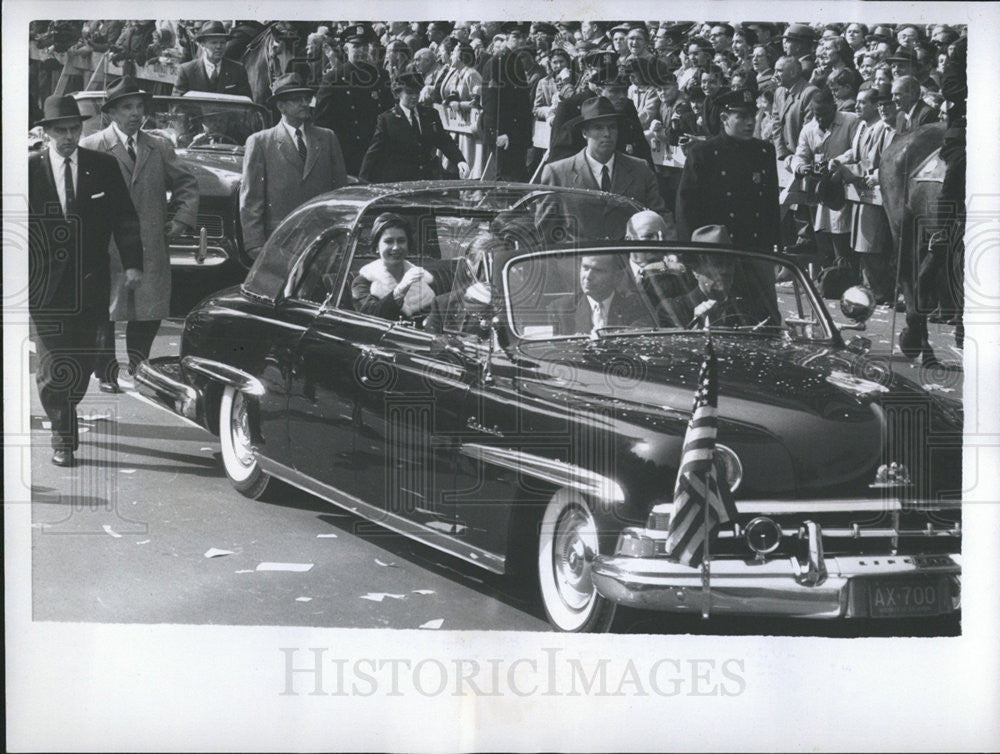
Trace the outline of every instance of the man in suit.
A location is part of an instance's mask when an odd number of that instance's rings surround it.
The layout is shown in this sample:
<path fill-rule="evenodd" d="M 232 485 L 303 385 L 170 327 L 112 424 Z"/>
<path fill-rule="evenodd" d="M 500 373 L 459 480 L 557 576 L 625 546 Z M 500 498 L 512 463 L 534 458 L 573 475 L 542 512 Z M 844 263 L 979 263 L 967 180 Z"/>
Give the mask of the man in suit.
<path fill-rule="evenodd" d="M 785 55 L 794 57 L 799 61 L 803 75 L 807 81 L 811 78 L 815 64 L 814 52 L 816 44 L 816 33 L 808 24 L 792 23 L 785 30 L 782 40 L 782 47 Z"/>
<path fill-rule="evenodd" d="M 896 125 L 897 134 L 904 134 L 927 124 L 936 122 L 938 118 L 937 113 L 924 102 L 920 96 L 921 91 L 919 82 L 913 76 L 904 76 L 893 81 L 892 86 L 892 99 L 898 110 Z"/>
<path fill-rule="evenodd" d="M 452 137 L 444 130 L 439 114 L 434 108 L 417 103 L 424 84 L 424 78 L 417 72 L 406 72 L 399 75 L 393 87 L 398 103 L 379 116 L 372 139 L 361 165 L 359 177 L 366 182 L 384 182 L 441 179 L 443 172 L 438 150 L 457 167 L 461 178 L 465 178 L 469 171 L 468 163 Z"/>
<path fill-rule="evenodd" d="M 349 26 L 340 35 L 347 57 L 344 65 L 325 74 L 316 96 L 315 124 L 334 131 L 342 148 L 347 173 L 355 176 L 359 174 L 361 163 L 375 131 L 378 116 L 394 105 L 386 73 L 371 62 L 370 47 L 376 36 L 370 25 L 362 23 Z"/>
<path fill-rule="evenodd" d="M 115 355 L 114 322 L 126 322 L 126 340 L 130 376 L 141 361 L 147 359 L 161 319 L 169 316 L 171 277 L 169 240 L 194 230 L 197 219 L 199 192 L 196 178 L 177 158 L 170 141 L 140 129 L 146 113 L 149 96 L 133 77 L 124 77 L 109 88 L 102 110 L 110 115 L 112 122 L 107 128 L 82 140 L 80 146 L 111 155 L 116 159 L 139 218 L 143 252 L 143 281 L 137 288 L 127 288 L 116 254 L 111 254 L 111 294 L 109 320 L 99 328 L 98 346 L 103 355 L 98 357 L 95 371 L 103 392 L 121 392 L 117 382 L 118 363 Z"/>
<path fill-rule="evenodd" d="M 178 70 L 177 79 L 173 89 L 173 95 L 181 95 L 188 91 L 201 91 L 252 97 L 252 92 L 246 70 L 241 63 L 224 57 L 226 47 L 229 36 L 222 24 L 217 21 L 210 21 L 203 24 L 196 37 L 199 47 L 199 55 L 195 59 L 181 65 Z"/>
<path fill-rule="evenodd" d="M 586 146 L 575 155 L 544 166 L 540 181 L 543 185 L 574 187 L 606 191 L 629 197 L 646 207 L 661 214 L 669 224 L 673 224 L 658 189 L 656 175 L 644 160 L 616 151 L 620 114 L 606 97 L 594 97 L 581 105 L 581 114 L 574 123 L 582 129 Z M 577 218 L 583 224 L 596 218 Z M 607 234 L 598 233 L 592 237 L 607 237 Z"/>
<path fill-rule="evenodd" d="M 314 93 L 313 88 L 304 86 L 298 74 L 290 73 L 279 77 L 274 83 L 269 102 L 281 112 L 281 121 L 274 127 L 252 134 L 247 141 L 240 192 L 240 214 L 245 248 L 250 256 L 255 258 L 273 231 L 290 212 L 313 197 L 346 185 L 347 179 L 344 156 L 337 136 L 333 131 L 310 124 L 310 102 Z"/>
<path fill-rule="evenodd" d="M 596 332 L 602 327 L 634 325 L 640 327 L 649 327 L 653 325 L 652 318 L 633 289 L 626 288 L 626 271 L 620 256 L 604 254 L 580 257 L 579 277 L 581 294 L 561 297 L 550 305 L 549 312 L 555 335 L 566 335 Z"/>
<path fill-rule="evenodd" d="M 49 139 L 49 147 L 29 156 L 29 218 L 30 240 L 29 271 L 29 308 L 37 336 L 38 367 L 36 378 L 42 405 L 51 423 L 54 465 L 72 466 L 79 441 L 76 408 L 86 391 L 93 365 L 97 327 L 107 319 L 110 286 L 109 241 L 113 233 L 127 287 L 137 288 L 142 282 L 142 247 L 138 219 L 116 160 L 111 156 L 79 147 L 83 118 L 73 97 L 53 95 L 44 102 L 42 125 Z"/>

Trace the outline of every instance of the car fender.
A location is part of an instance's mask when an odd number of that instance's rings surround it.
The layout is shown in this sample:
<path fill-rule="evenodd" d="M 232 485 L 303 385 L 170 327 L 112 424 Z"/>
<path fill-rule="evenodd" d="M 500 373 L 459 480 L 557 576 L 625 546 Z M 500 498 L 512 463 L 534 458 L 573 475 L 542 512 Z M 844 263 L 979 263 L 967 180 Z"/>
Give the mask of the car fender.
<path fill-rule="evenodd" d="M 182 365 L 185 370 L 206 377 L 214 382 L 224 386 L 231 386 L 248 395 L 260 397 L 265 391 L 263 384 L 257 378 L 242 370 L 214 360 L 189 355 L 182 358 Z"/>

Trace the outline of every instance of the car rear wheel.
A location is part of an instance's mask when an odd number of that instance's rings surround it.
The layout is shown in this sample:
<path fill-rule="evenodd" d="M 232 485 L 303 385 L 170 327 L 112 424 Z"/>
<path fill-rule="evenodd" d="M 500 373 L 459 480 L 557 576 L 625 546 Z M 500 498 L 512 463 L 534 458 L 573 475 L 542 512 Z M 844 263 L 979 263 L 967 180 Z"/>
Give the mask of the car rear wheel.
<path fill-rule="evenodd" d="M 239 390 L 231 386 L 227 386 L 223 393 L 220 404 L 219 432 L 222 458 L 225 471 L 235 489 L 251 499 L 258 499 L 264 495 L 271 483 L 272 477 L 260 469 L 253 443 L 253 415 L 249 399 Z"/>
<path fill-rule="evenodd" d="M 591 566 L 599 551 L 598 529 L 593 515 L 585 500 L 576 492 L 562 488 L 553 496 L 545 508 L 539 531 L 537 569 L 542 601 L 550 623 L 559 630 L 570 632 L 602 632 L 608 630 L 614 617 L 615 604 L 598 594 L 591 579 Z"/>

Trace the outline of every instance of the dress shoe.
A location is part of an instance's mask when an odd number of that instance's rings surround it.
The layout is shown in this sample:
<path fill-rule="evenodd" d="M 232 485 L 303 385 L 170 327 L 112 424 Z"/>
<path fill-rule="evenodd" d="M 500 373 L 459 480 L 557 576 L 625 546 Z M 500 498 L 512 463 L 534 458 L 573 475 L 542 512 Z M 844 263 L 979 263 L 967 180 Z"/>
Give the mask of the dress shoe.
<path fill-rule="evenodd" d="M 71 467 L 75 465 L 75 459 L 72 451 L 68 449 L 54 450 L 51 460 L 53 464 L 62 467 Z"/>
<path fill-rule="evenodd" d="M 99 391 L 107 393 L 121 393 L 122 391 L 117 382 L 108 380 L 101 380 L 99 383 Z"/>

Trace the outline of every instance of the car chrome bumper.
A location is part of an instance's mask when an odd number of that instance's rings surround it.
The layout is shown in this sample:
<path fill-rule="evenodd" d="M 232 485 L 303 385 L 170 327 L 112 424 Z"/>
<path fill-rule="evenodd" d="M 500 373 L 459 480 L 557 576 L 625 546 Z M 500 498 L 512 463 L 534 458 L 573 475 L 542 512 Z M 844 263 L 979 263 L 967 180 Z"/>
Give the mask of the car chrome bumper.
<path fill-rule="evenodd" d="M 171 268 L 210 267 L 218 267 L 230 260 L 230 254 L 225 247 L 216 243 L 211 243 L 205 247 L 204 258 L 201 258 L 200 246 L 198 242 L 175 241 L 169 245 Z"/>
<path fill-rule="evenodd" d="M 161 407 L 199 425 L 204 426 L 199 392 L 184 382 L 181 374 L 179 359 L 175 357 L 162 357 L 142 362 L 139 366 L 135 376 L 136 390 L 144 397 Z"/>
<path fill-rule="evenodd" d="M 711 614 L 738 614 L 832 619 L 874 617 L 869 592 L 875 583 L 924 583 L 936 585 L 938 601 L 933 610 L 922 610 L 920 615 L 941 614 L 957 611 L 960 606 L 960 555 L 879 555 L 821 557 L 819 562 L 801 562 L 794 557 L 778 558 L 761 562 L 750 560 L 713 560 L 710 565 L 709 606 Z M 701 569 L 686 566 L 662 556 L 636 557 L 616 553 L 612 556 L 600 556 L 593 562 L 592 577 L 598 592 L 613 602 L 635 608 L 677 612 L 702 612 L 705 603 Z"/>

